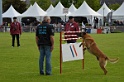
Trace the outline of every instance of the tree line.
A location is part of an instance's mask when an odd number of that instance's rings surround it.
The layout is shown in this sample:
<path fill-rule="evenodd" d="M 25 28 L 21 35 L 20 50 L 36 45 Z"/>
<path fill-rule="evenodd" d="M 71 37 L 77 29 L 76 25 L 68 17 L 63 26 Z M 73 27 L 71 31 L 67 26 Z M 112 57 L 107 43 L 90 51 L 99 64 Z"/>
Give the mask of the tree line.
<path fill-rule="evenodd" d="M 44 10 L 45 10 L 51 5 L 49 4 L 53 4 L 53 6 L 57 6 L 55 5 L 60 1 L 63 5 L 65 8 L 69 8 L 72 3 L 74 4 L 76 8 L 79 8 L 83 2 L 84 0 L 55 0 L 57 1 L 53 3 L 51 0 L 30 0 L 30 2 L 33 6 L 34 2 L 37 2 L 40 7 Z M 4 12 L 11 6 L 9 5 L 13 5 L 13 7 L 20 13 L 24 13 L 22 12 L 26 11 L 26 9 L 31 5 L 27 5 L 24 1 L 18 0 L 1 0 L 3 1 L 2 5 L 3 3 L 3 12 Z M 101 7 L 100 2 L 100 0 L 85 0 L 88 4 L 90 7 L 96 11 Z M 116 3 L 117 4 L 113 4 L 109 5 L 109 8 L 115 10 L 119 7 L 120 7 L 120 4 Z"/>

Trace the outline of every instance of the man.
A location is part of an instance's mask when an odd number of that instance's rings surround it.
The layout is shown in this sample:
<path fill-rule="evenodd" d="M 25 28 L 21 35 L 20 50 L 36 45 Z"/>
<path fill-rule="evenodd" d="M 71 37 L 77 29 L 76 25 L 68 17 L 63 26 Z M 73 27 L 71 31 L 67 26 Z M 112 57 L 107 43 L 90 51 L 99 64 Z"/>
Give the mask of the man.
<path fill-rule="evenodd" d="M 98 28 L 98 24 L 99 20 L 96 16 L 95 22 L 96 20 L 96 28 Z"/>
<path fill-rule="evenodd" d="M 20 46 L 19 35 L 23 34 L 22 33 L 21 25 L 20 24 L 17 20 L 17 17 L 13 17 L 13 20 L 15 20 L 11 23 L 10 28 L 10 33 L 12 37 L 12 47 L 16 46 L 14 45 L 15 41 L 15 37 L 16 37 L 17 43 L 18 48 Z"/>
<path fill-rule="evenodd" d="M 66 24 L 64 30 L 64 31 L 68 32 L 66 31 L 79 31 L 79 27 L 77 23 L 74 21 L 74 17 L 71 16 L 70 15 L 69 20 Z M 67 43 L 75 43 L 76 41 L 76 39 L 72 40 L 67 40 Z M 65 35 L 77 35 L 77 33 L 65 33 Z M 67 38 L 65 39 L 72 38 L 77 38 L 77 36 L 69 36 L 64 38 Z"/>
<path fill-rule="evenodd" d="M 43 21 L 42 24 L 41 23 L 38 27 L 37 25 L 36 34 L 36 42 L 40 52 L 39 65 L 40 71 L 40 75 L 44 75 L 44 68 L 43 70 L 44 66 L 43 68 L 44 64 L 43 66 L 44 63 L 44 58 L 47 58 L 45 60 L 46 60 L 45 64 L 46 62 L 46 70 L 45 68 L 46 75 L 51 75 L 51 53 L 54 47 L 54 30 L 52 25 L 50 25 L 51 20 L 49 16 L 45 16 Z"/>

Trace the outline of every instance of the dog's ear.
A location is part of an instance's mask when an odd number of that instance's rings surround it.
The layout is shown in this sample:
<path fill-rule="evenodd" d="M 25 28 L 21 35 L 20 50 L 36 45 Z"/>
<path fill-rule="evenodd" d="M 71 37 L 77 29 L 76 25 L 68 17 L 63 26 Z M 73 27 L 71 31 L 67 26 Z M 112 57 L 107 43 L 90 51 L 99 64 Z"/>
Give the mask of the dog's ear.
<path fill-rule="evenodd" d="M 82 38 L 85 34 L 86 36 L 86 32 L 81 32 L 81 33 Z"/>
<path fill-rule="evenodd" d="M 77 33 L 78 38 L 79 37 L 82 37 L 82 33 Z"/>

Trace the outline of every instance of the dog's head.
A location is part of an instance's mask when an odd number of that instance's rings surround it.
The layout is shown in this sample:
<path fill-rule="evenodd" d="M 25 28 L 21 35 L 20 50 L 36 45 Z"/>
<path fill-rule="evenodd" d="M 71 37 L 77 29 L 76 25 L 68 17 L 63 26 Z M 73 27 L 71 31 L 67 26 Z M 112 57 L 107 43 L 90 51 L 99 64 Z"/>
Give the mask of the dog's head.
<path fill-rule="evenodd" d="M 78 34 L 78 38 L 79 37 L 85 38 L 83 37 L 88 33 L 84 32 L 82 32 Z"/>

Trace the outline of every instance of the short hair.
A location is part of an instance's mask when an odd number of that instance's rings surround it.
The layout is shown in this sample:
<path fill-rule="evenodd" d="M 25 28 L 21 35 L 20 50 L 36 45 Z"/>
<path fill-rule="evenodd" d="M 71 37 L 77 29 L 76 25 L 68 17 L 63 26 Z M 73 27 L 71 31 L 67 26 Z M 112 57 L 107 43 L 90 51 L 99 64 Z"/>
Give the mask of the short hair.
<path fill-rule="evenodd" d="M 46 21 L 49 19 L 51 19 L 50 16 L 44 16 L 43 20 Z"/>
<path fill-rule="evenodd" d="M 69 16 L 69 19 L 75 18 L 73 16 Z"/>
<path fill-rule="evenodd" d="M 13 17 L 13 19 L 17 19 L 17 17 Z"/>

